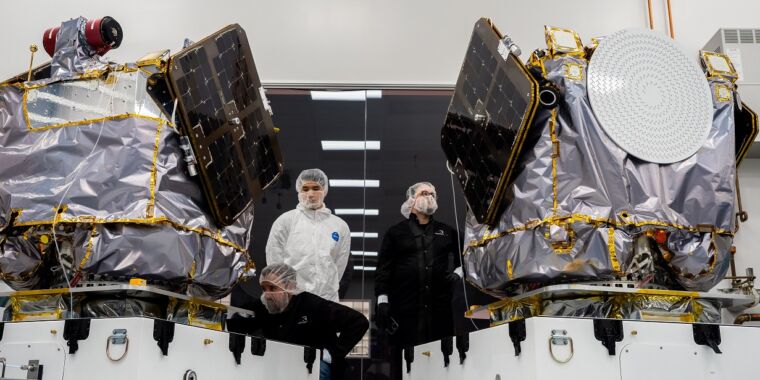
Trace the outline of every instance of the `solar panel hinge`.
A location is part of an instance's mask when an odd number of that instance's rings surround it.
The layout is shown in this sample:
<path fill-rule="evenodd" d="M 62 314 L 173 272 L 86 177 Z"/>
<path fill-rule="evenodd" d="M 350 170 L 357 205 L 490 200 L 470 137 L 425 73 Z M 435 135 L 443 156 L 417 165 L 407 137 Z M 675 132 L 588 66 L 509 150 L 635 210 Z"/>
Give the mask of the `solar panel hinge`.
<path fill-rule="evenodd" d="M 179 139 L 181 144 L 179 146 L 183 153 L 183 159 L 187 166 L 188 174 L 192 177 L 198 175 L 197 166 L 197 161 L 189 139 L 186 135 L 182 135 Z"/>

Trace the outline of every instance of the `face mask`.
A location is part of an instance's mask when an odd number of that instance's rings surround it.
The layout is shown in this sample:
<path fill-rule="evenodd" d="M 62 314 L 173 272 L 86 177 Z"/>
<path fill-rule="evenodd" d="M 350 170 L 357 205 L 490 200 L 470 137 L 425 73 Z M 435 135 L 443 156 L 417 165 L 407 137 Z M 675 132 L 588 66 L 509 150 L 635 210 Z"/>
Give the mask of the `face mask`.
<path fill-rule="evenodd" d="M 311 190 L 307 192 L 299 192 L 298 194 L 299 204 L 308 209 L 315 210 L 323 207 L 324 191 L 315 191 Z"/>
<path fill-rule="evenodd" d="M 278 314 L 283 312 L 287 307 L 289 302 L 289 298 L 285 291 L 280 292 L 263 292 L 260 298 L 263 304 L 269 313 L 274 314 Z"/>
<path fill-rule="evenodd" d="M 431 196 L 418 196 L 415 201 L 414 208 L 421 213 L 427 215 L 431 216 L 436 212 L 438 207 L 437 202 L 435 198 Z"/>

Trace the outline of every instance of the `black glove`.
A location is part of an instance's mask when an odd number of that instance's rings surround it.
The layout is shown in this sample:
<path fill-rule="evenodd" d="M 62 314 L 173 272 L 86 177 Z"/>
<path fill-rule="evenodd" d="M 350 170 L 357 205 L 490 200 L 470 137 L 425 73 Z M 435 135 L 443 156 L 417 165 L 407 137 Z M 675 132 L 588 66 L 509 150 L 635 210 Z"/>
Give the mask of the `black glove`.
<path fill-rule="evenodd" d="M 375 321 L 379 329 L 386 329 L 390 327 L 391 321 L 389 308 L 389 304 L 386 302 L 377 304 L 377 311 Z"/>
<path fill-rule="evenodd" d="M 457 284 L 461 281 L 461 277 L 455 273 L 453 272 L 451 273 L 449 273 L 446 277 L 446 281 L 452 286 Z"/>

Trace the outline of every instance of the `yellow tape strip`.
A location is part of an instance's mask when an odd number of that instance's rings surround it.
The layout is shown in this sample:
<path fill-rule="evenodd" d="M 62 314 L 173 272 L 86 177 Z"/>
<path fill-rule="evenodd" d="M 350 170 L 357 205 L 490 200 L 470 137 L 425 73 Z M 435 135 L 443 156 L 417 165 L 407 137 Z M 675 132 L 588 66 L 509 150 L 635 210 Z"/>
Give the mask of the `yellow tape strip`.
<path fill-rule="evenodd" d="M 26 104 L 27 92 L 25 92 L 23 98 L 23 108 L 24 116 L 27 128 L 30 131 L 37 132 L 60 128 L 93 124 L 107 121 L 120 120 L 132 118 L 148 120 L 157 122 L 163 124 L 165 123 L 170 124 L 169 122 L 163 119 L 156 117 L 130 113 L 114 115 L 100 118 L 90 119 L 50 125 L 35 128 L 31 126 L 31 122 L 29 118 Z"/>
<path fill-rule="evenodd" d="M 553 215 L 557 216 L 558 206 L 558 190 L 557 169 L 559 153 L 559 141 L 556 134 L 556 126 L 557 108 L 554 108 L 551 112 L 551 116 L 549 122 L 550 133 L 552 146 L 552 180 L 553 202 Z"/>
<path fill-rule="evenodd" d="M 19 321 L 40 320 L 44 320 L 53 319 L 57 320 L 61 319 L 62 315 L 62 310 L 56 309 L 55 311 L 51 311 L 28 313 L 12 312 L 11 321 Z"/>
<path fill-rule="evenodd" d="M 188 276 L 191 280 L 194 279 L 194 276 L 197 268 L 197 264 L 196 260 L 193 260 L 191 267 L 189 271 Z"/>
<path fill-rule="evenodd" d="M 692 314 L 695 322 L 699 321 L 699 317 L 702 315 L 703 311 L 703 305 L 698 302 L 698 299 L 693 298 L 689 301 L 692 307 Z"/>
<path fill-rule="evenodd" d="M 40 295 L 50 295 L 69 294 L 69 288 L 57 288 L 55 289 L 47 289 L 27 290 L 17 291 L 10 294 L 10 297 L 22 297 Z"/>
<path fill-rule="evenodd" d="M 54 225 L 63 224 L 82 224 L 80 223 L 95 224 L 124 223 L 131 224 L 157 225 L 162 224 L 169 225 L 175 228 L 203 235 L 213 239 L 218 243 L 235 249 L 242 252 L 247 252 L 247 250 L 233 243 L 223 239 L 214 232 L 208 229 L 200 227 L 190 227 L 171 220 L 165 216 L 141 219 L 100 219 L 90 216 L 79 216 L 81 217 L 70 219 L 62 219 L 55 221 L 51 220 L 19 222 L 13 225 L 20 227 L 27 226 Z"/>
<path fill-rule="evenodd" d="M 78 270 L 81 271 L 84 267 L 89 261 L 91 256 L 93 245 L 94 235 L 95 237 L 96 231 L 96 224 L 92 224 L 92 226 L 86 250 L 85 255 L 81 261 L 80 262 Z"/>
<path fill-rule="evenodd" d="M 500 238 L 518 231 L 524 231 L 548 224 L 555 224 L 564 221 L 569 224 L 580 222 L 596 226 L 623 227 L 640 227 L 651 226 L 668 227 L 695 233 L 702 232 L 702 229 L 696 227 L 658 221 L 628 222 L 619 223 L 613 220 L 593 217 L 588 215 L 580 214 L 573 214 L 569 216 L 552 216 L 548 217 L 543 220 L 531 220 L 525 224 L 517 226 L 502 232 L 491 233 L 487 230 L 486 234 L 482 237 L 480 241 L 476 240 L 471 241 L 468 246 L 473 247 L 477 247 L 485 245 L 492 240 Z M 734 236 L 733 232 L 718 228 L 714 226 L 709 226 L 713 234 L 730 236 Z"/>
<path fill-rule="evenodd" d="M 149 199 L 146 211 L 146 217 L 150 218 L 154 217 L 156 192 L 157 172 L 157 162 L 159 151 L 160 139 L 163 122 L 157 125 L 154 148 L 151 172 L 149 188 L 150 188 L 150 199 Z"/>
<path fill-rule="evenodd" d="M 637 294 L 649 295 L 666 296 L 683 297 L 687 297 L 698 298 L 699 296 L 698 292 L 682 291 L 669 290 L 657 289 L 640 289 L 636 290 Z"/>
<path fill-rule="evenodd" d="M 614 234 L 616 230 L 612 227 L 608 227 L 608 245 L 609 255 L 611 263 L 612 269 L 617 273 L 621 273 L 621 267 L 616 255 L 615 238 Z"/>

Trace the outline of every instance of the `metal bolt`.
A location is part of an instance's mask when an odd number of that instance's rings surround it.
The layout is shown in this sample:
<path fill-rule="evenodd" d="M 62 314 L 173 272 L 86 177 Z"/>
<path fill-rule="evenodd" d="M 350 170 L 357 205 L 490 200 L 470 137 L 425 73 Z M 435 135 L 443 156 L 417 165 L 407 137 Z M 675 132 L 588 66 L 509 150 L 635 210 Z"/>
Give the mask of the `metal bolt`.
<path fill-rule="evenodd" d="M 636 336 L 638 334 L 637 330 L 632 330 L 631 333 L 632 336 Z"/>
<path fill-rule="evenodd" d="M 203 341 L 204 346 L 205 345 L 209 345 L 213 343 L 213 340 L 209 338 L 205 338 Z"/>
<path fill-rule="evenodd" d="M 55 329 L 51 329 L 50 332 L 52 335 L 56 335 L 57 334 L 57 330 Z"/>

